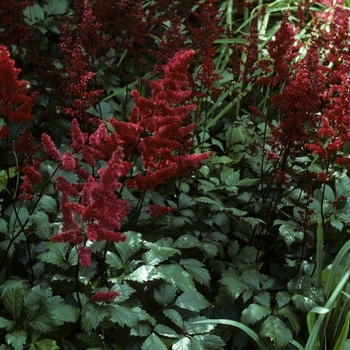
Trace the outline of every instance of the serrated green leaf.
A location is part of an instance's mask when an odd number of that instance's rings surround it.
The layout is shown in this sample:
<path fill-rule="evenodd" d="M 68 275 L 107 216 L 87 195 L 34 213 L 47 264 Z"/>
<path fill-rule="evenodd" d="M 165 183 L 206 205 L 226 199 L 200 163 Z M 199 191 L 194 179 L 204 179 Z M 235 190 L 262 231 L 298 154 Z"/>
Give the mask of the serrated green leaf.
<path fill-rule="evenodd" d="M 198 292 L 193 290 L 188 290 L 190 291 L 186 291 L 177 298 L 175 302 L 175 305 L 181 308 L 186 309 L 192 311 L 199 311 L 204 309 L 211 305 L 210 304 L 206 299 L 205 299 L 203 295 Z"/>
<path fill-rule="evenodd" d="M 203 335 L 195 335 L 191 340 L 192 343 L 194 342 L 198 342 L 199 348 L 198 346 L 199 349 L 208 350 L 223 350 L 226 344 L 225 343 L 219 336 L 209 334 L 205 334 Z M 193 348 L 194 343 L 192 344 L 192 348 Z"/>
<path fill-rule="evenodd" d="M 284 292 L 277 292 L 276 296 L 276 300 L 278 305 L 280 308 L 287 304 L 291 299 L 291 297 L 288 293 Z"/>
<path fill-rule="evenodd" d="M 110 266 L 119 269 L 123 267 L 123 265 L 120 259 L 117 255 L 112 252 L 108 251 L 106 255 L 106 263 Z"/>
<path fill-rule="evenodd" d="M 43 195 L 40 199 L 37 205 L 36 211 L 35 212 L 43 210 L 44 211 L 48 213 L 56 213 L 58 209 L 57 208 L 57 204 L 56 200 L 52 197 L 48 195 Z"/>
<path fill-rule="evenodd" d="M 154 327 L 154 331 L 162 336 L 172 338 L 177 338 L 178 336 L 178 335 L 174 330 L 167 326 L 161 324 L 157 324 L 155 328 Z"/>
<path fill-rule="evenodd" d="M 176 325 L 180 328 L 183 329 L 184 324 L 183 321 L 182 317 L 178 311 L 173 309 L 165 309 L 167 310 L 163 310 L 163 314 L 167 317 Z"/>
<path fill-rule="evenodd" d="M 176 287 L 170 284 L 166 283 L 165 283 L 160 286 L 160 288 L 155 290 L 154 293 L 154 297 L 157 302 L 162 305 L 165 306 L 169 305 L 174 299 L 176 295 Z"/>
<path fill-rule="evenodd" d="M 9 334 L 6 334 L 5 338 L 7 343 L 7 344 L 12 345 L 12 347 L 16 350 L 21 350 L 23 349 L 26 342 L 27 336 L 27 335 L 26 331 L 22 330 L 17 330 Z"/>
<path fill-rule="evenodd" d="M 50 15 L 58 15 L 63 14 L 67 11 L 67 7 L 68 3 L 67 0 L 48 0 L 48 4 L 43 6 L 44 10 Z"/>
<path fill-rule="evenodd" d="M 131 231 L 124 232 L 124 234 L 129 238 L 124 242 L 120 242 L 114 245 L 122 261 L 123 265 L 125 265 L 128 259 L 132 257 L 135 253 L 141 249 L 142 245 L 142 235 L 139 233 Z"/>
<path fill-rule="evenodd" d="M 222 172 L 221 175 L 221 179 L 225 184 L 227 186 L 236 186 L 239 181 L 240 175 L 240 171 L 233 171 L 230 167 L 227 172 Z"/>
<path fill-rule="evenodd" d="M 279 232 L 289 249 L 291 244 L 295 242 L 296 238 L 301 240 L 302 238 L 303 240 L 303 232 L 296 230 L 297 226 L 295 222 L 289 221 L 287 222 L 279 220 L 275 220 L 275 224 L 282 224 L 279 228 Z"/>
<path fill-rule="evenodd" d="M 136 290 L 125 283 L 121 284 L 122 283 L 115 283 L 113 286 L 113 290 L 119 291 L 120 295 L 116 300 L 116 303 L 120 304 L 121 303 L 129 299 L 132 294 L 136 292 Z"/>
<path fill-rule="evenodd" d="M 22 281 L 16 281 L 9 286 L 4 289 L 2 296 L 4 306 L 6 310 L 10 313 L 12 317 L 16 320 L 20 317 L 22 311 L 25 293 L 26 293 L 25 288 L 24 290 Z"/>
<path fill-rule="evenodd" d="M 91 334 L 92 330 L 96 329 L 102 321 L 110 315 L 110 309 L 108 306 L 104 305 L 99 305 L 95 303 L 89 303 L 85 304 L 82 310 L 81 325 L 82 329 L 89 334 Z"/>
<path fill-rule="evenodd" d="M 56 341 L 48 339 L 42 339 L 44 340 L 37 341 L 33 344 L 35 344 L 35 348 L 39 350 L 49 350 L 47 349 L 53 350 L 57 350 L 61 348 L 57 345 Z"/>
<path fill-rule="evenodd" d="M 254 228 L 258 225 L 261 224 L 265 225 L 265 222 L 262 220 L 257 218 L 251 217 L 242 217 L 242 220 L 246 222 L 251 225 L 252 228 Z"/>
<path fill-rule="evenodd" d="M 239 245 L 237 241 L 235 241 L 231 243 L 230 244 L 227 250 L 228 254 L 231 258 L 233 258 L 238 254 L 239 250 Z"/>
<path fill-rule="evenodd" d="M 222 277 L 219 281 L 220 283 L 226 287 L 228 293 L 235 299 L 237 299 L 244 291 L 249 290 L 249 287 L 242 281 L 240 279 L 236 271 L 232 270 L 225 270 L 222 275 Z"/>
<path fill-rule="evenodd" d="M 113 322 L 117 323 L 121 326 L 125 325 L 129 327 L 134 327 L 138 320 L 138 314 L 132 309 L 128 308 L 128 307 L 115 304 L 110 310 L 111 315 L 110 320 Z"/>
<path fill-rule="evenodd" d="M 174 264 L 171 264 L 167 265 L 162 265 L 158 266 L 157 271 L 165 277 L 167 281 L 171 283 L 175 286 L 183 291 L 190 290 L 194 290 L 196 289 L 193 281 L 191 277 L 187 272 L 182 269 L 182 267 Z"/>
<path fill-rule="evenodd" d="M 325 184 L 324 193 L 326 201 L 327 200 L 331 202 L 333 202 L 337 199 L 335 199 L 335 195 L 332 189 L 329 185 Z"/>
<path fill-rule="evenodd" d="M 179 228 L 185 225 L 186 223 L 191 224 L 192 222 L 187 217 L 183 216 L 169 216 L 167 217 L 168 223 L 168 227 L 175 228 Z"/>
<path fill-rule="evenodd" d="M 4 219 L 0 218 L 0 233 L 5 233 L 6 235 L 7 231 L 7 223 Z"/>
<path fill-rule="evenodd" d="M 340 177 L 336 179 L 335 188 L 336 186 L 336 193 L 337 197 L 344 195 L 347 196 L 349 192 L 350 184 L 350 179 L 344 172 Z"/>
<path fill-rule="evenodd" d="M 152 333 L 145 341 L 142 345 L 141 349 L 144 350 L 166 350 L 167 348 L 161 340 L 156 334 Z"/>
<path fill-rule="evenodd" d="M 274 343 L 276 348 L 282 348 L 288 344 L 293 338 L 291 331 L 289 329 L 281 319 L 275 316 L 269 316 L 262 324 L 260 330 L 260 337 L 270 338 Z"/>
<path fill-rule="evenodd" d="M 269 307 L 270 306 L 271 296 L 269 292 L 265 291 L 261 291 L 256 295 L 254 297 L 254 301 L 257 303 L 261 304 L 261 305 Z"/>
<path fill-rule="evenodd" d="M 300 322 L 299 318 L 295 312 L 293 311 L 291 307 L 287 306 L 280 308 L 278 311 L 277 309 L 276 315 L 285 316 L 283 317 L 287 318 L 291 325 L 294 331 L 294 333 L 298 335 L 298 334 L 300 330 Z"/>
<path fill-rule="evenodd" d="M 173 343 L 172 348 L 174 350 L 192 350 L 191 343 L 190 339 L 186 337 L 181 337 L 180 339 Z"/>
<path fill-rule="evenodd" d="M 179 208 L 180 210 L 183 209 L 193 206 L 195 203 L 192 198 L 188 195 L 184 193 L 180 193 L 179 198 Z"/>
<path fill-rule="evenodd" d="M 30 215 L 30 218 L 35 225 L 36 225 L 35 230 L 35 232 L 41 239 L 46 240 L 49 238 L 51 231 L 51 224 L 50 224 L 48 215 L 45 212 L 41 211 L 36 211 L 34 214 Z"/>
<path fill-rule="evenodd" d="M 199 316 L 188 319 L 187 321 L 184 321 L 184 332 L 191 335 L 199 334 L 208 333 L 215 328 L 215 324 L 205 323 L 195 323 L 198 321 L 205 320 L 207 319 L 203 316 Z"/>
<path fill-rule="evenodd" d="M 38 284 L 24 297 L 24 308 L 27 316 L 30 320 L 29 327 L 42 333 L 53 331 L 59 326 L 67 322 L 71 322 L 73 323 L 77 321 L 79 316 L 79 310 L 65 303 L 64 299 L 59 296 L 51 296 L 51 291 L 42 289 Z"/>
<path fill-rule="evenodd" d="M 69 269 L 70 266 L 67 259 L 67 254 L 71 247 L 70 243 L 61 243 L 49 242 L 45 244 L 45 246 L 48 250 L 49 251 L 39 254 L 37 258 L 41 261 L 43 262 L 50 263 L 59 267 L 65 270 Z"/>
<path fill-rule="evenodd" d="M 151 281 L 157 279 L 159 279 L 163 277 L 158 269 L 157 269 L 153 266 L 147 265 L 143 265 L 127 276 L 125 278 L 126 280 L 130 280 L 138 282 L 143 283 L 147 281 Z"/>
<path fill-rule="evenodd" d="M 50 313 L 55 321 L 56 326 L 57 325 L 61 325 L 68 322 L 73 323 L 74 323 L 78 320 L 79 316 L 79 309 L 67 304 L 64 299 L 59 296 L 55 296 L 47 300 L 47 303 L 49 307 Z"/>
<path fill-rule="evenodd" d="M 0 328 L 5 328 L 8 332 L 15 324 L 16 323 L 12 320 L 8 320 L 0 316 Z"/>
<path fill-rule="evenodd" d="M 130 333 L 131 336 L 145 337 L 150 335 L 152 333 L 152 329 L 150 325 L 144 322 L 138 322 L 135 326 L 131 328 Z"/>
<path fill-rule="evenodd" d="M 203 197 L 199 197 L 195 198 L 194 199 L 199 202 L 213 205 L 219 209 L 222 210 L 224 209 L 221 204 L 221 203 L 214 200 L 210 198 L 202 196 Z"/>
<path fill-rule="evenodd" d="M 9 223 L 9 232 L 13 232 L 13 235 L 17 235 L 17 233 L 29 227 L 30 223 L 28 219 L 29 215 L 29 213 L 26 207 L 15 208 L 16 212 L 12 210 L 12 212 Z M 23 239 L 24 241 L 24 236 Z"/>
<path fill-rule="evenodd" d="M 245 246 L 239 251 L 238 255 L 235 256 L 233 260 L 235 264 L 236 264 L 239 266 L 242 264 L 246 264 L 253 263 L 255 262 L 258 254 L 257 250 L 253 247 L 249 246 Z"/>
<path fill-rule="evenodd" d="M 211 258 L 215 257 L 218 253 L 218 248 L 216 244 L 211 243 L 203 241 L 199 246 L 200 248 L 203 252 L 205 256 L 205 258 Z"/>
<path fill-rule="evenodd" d="M 314 307 L 318 305 L 314 302 L 314 301 L 307 297 L 302 295 L 296 294 L 292 296 L 292 300 L 296 308 L 300 309 L 301 311 L 308 312 Z"/>
<path fill-rule="evenodd" d="M 165 261 L 166 260 L 170 257 L 176 254 L 180 254 L 180 250 L 174 248 L 168 247 L 163 247 L 153 243 L 147 242 L 146 241 L 145 246 L 150 250 L 145 253 L 144 256 L 144 260 L 145 264 L 150 265 L 157 265 L 161 262 Z"/>
<path fill-rule="evenodd" d="M 271 314 L 271 309 L 272 308 L 257 304 L 250 304 L 247 308 L 242 311 L 241 318 L 241 322 L 242 322 L 247 325 L 252 325 Z"/>
<path fill-rule="evenodd" d="M 185 270 L 194 278 L 194 280 L 201 284 L 206 285 L 208 286 L 210 281 L 210 275 L 207 269 L 204 267 L 205 265 L 199 261 L 195 259 L 182 259 L 181 261 L 180 259 L 180 264 L 184 266 Z"/>
<path fill-rule="evenodd" d="M 187 249 L 197 247 L 200 243 L 200 241 L 195 236 L 188 234 L 183 234 L 185 235 L 181 235 L 175 242 L 174 241 L 173 248 L 183 249 Z"/>
<path fill-rule="evenodd" d="M 243 282 L 247 284 L 251 289 L 258 290 L 260 289 L 260 273 L 256 270 L 247 270 L 243 272 L 241 277 Z"/>

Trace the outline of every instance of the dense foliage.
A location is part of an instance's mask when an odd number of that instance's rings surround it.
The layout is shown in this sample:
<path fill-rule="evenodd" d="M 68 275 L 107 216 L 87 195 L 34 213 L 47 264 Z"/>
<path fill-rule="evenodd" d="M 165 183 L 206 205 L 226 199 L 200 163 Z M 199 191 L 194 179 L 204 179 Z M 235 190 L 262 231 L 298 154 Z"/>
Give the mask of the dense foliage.
<path fill-rule="evenodd" d="M 276 1 L 100 0 L 46 0 L 28 1 L 0 0 L 0 341 L 0 350 L 43 349 L 213 350 L 226 349 L 347 349 L 350 320 L 349 196 L 350 180 L 347 171 L 350 165 L 350 95 L 349 10 L 342 1 Z"/>

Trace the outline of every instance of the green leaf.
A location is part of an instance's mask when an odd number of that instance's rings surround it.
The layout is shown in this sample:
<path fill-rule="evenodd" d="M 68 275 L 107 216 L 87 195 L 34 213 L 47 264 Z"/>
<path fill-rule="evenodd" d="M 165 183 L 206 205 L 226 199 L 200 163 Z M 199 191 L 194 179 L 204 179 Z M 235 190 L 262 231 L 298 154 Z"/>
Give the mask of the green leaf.
<path fill-rule="evenodd" d="M 226 344 L 225 343 L 219 336 L 209 334 L 206 334 L 202 335 L 196 335 L 191 339 L 191 343 L 198 342 L 199 348 L 198 346 L 199 349 L 208 350 L 223 350 Z M 192 349 L 194 346 L 193 345 L 192 343 Z"/>
<path fill-rule="evenodd" d="M 165 309 L 167 310 L 163 310 L 163 314 L 167 317 L 176 325 L 180 328 L 182 329 L 184 325 L 182 317 L 178 311 L 173 309 Z"/>
<path fill-rule="evenodd" d="M 166 350 L 167 348 L 164 344 L 156 334 L 152 333 L 145 341 L 142 346 L 141 349 L 144 350 Z"/>
<path fill-rule="evenodd" d="M 110 320 L 113 322 L 117 323 L 121 326 L 125 325 L 129 327 L 134 327 L 137 322 L 139 318 L 137 312 L 136 312 L 132 309 L 128 308 L 128 307 L 115 304 L 110 310 L 111 315 Z"/>
<path fill-rule="evenodd" d="M 153 266 L 147 265 L 143 265 L 127 276 L 125 278 L 126 280 L 130 280 L 138 282 L 143 283 L 146 281 L 151 281 L 153 280 L 162 278 L 162 276 L 160 273 L 160 271 Z"/>
<path fill-rule="evenodd" d="M 169 305 L 174 299 L 176 295 L 176 287 L 170 284 L 164 283 L 160 286 L 160 288 L 155 290 L 154 293 L 154 297 L 157 302 L 162 305 L 165 306 Z"/>
<path fill-rule="evenodd" d="M 47 15 L 58 15 L 66 13 L 68 4 L 67 0 L 48 0 L 48 4 L 43 6 L 44 10 L 49 14 Z"/>
<path fill-rule="evenodd" d="M 12 178 L 15 176 L 16 172 L 16 167 L 11 167 L 7 169 L 9 170 L 1 170 L 0 173 L 0 192 L 6 189 L 8 180 L 8 174 L 9 172 L 9 177 Z"/>
<path fill-rule="evenodd" d="M 168 223 L 168 227 L 175 228 L 179 228 L 185 225 L 186 223 L 191 224 L 192 224 L 191 220 L 186 217 L 182 216 L 169 216 L 167 217 Z"/>
<path fill-rule="evenodd" d="M 181 235 L 175 242 L 174 241 L 173 248 L 183 249 L 187 249 L 197 247 L 200 243 L 200 241 L 194 236 L 190 234 L 183 234 L 185 235 Z"/>
<path fill-rule="evenodd" d="M 343 195 L 347 196 L 349 192 L 350 184 L 350 179 L 344 172 L 340 177 L 336 179 L 335 188 L 336 186 L 336 196 L 338 197 Z"/>
<path fill-rule="evenodd" d="M 106 260 L 105 260 L 108 265 L 115 268 L 119 269 L 123 267 L 123 265 L 120 259 L 117 255 L 110 251 L 108 251 L 106 255 Z"/>
<path fill-rule="evenodd" d="M 181 308 L 186 309 L 192 311 L 199 311 L 208 307 L 210 304 L 204 297 L 203 295 L 198 292 L 193 290 L 188 290 L 190 291 L 186 291 L 182 294 L 176 299 L 175 305 Z"/>
<path fill-rule="evenodd" d="M 11 315 L 14 319 L 16 321 L 20 316 L 22 311 L 24 299 L 24 297 L 26 293 L 25 289 L 23 287 L 23 281 L 16 281 L 12 283 L 7 287 L 7 285 L 4 290 L 2 295 L 4 307 Z"/>
<path fill-rule="evenodd" d="M 203 316 L 198 316 L 185 321 L 184 322 L 184 332 L 191 335 L 199 334 L 208 333 L 215 328 L 215 324 L 205 323 L 198 323 L 197 321 L 205 320 L 207 319 Z"/>
<path fill-rule="evenodd" d="M 150 335 L 152 333 L 152 329 L 150 325 L 146 323 L 142 322 L 140 322 L 135 325 L 135 326 L 131 328 L 130 333 L 131 336 L 145 337 Z"/>
<path fill-rule="evenodd" d="M 235 299 L 237 299 L 244 291 L 249 290 L 248 286 L 238 278 L 237 272 L 231 269 L 232 270 L 225 270 L 222 275 L 222 277 L 219 281 L 220 283 L 226 287 L 228 293 Z"/>
<path fill-rule="evenodd" d="M 128 259 L 132 257 L 135 253 L 141 249 L 142 245 L 142 235 L 139 233 L 131 231 L 124 232 L 124 234 L 129 238 L 124 242 L 118 242 L 120 243 L 114 245 L 118 253 L 121 258 L 123 265 L 125 265 Z"/>
<path fill-rule="evenodd" d="M 251 289 L 255 290 L 259 290 L 260 288 L 260 278 L 261 274 L 256 270 L 247 270 L 243 272 L 241 277 L 243 282 L 247 284 Z"/>
<path fill-rule="evenodd" d="M 227 250 L 228 255 L 233 259 L 238 253 L 239 251 L 239 243 L 236 241 L 232 242 L 231 242 Z"/>
<path fill-rule="evenodd" d="M 5 233 L 6 235 L 7 231 L 7 223 L 4 219 L 0 218 L 0 233 Z"/>
<path fill-rule="evenodd" d="M 61 348 L 57 345 L 56 341 L 48 339 L 45 339 L 38 341 L 34 343 L 35 345 L 35 349 L 42 350 L 49 350 L 47 349 L 54 350 L 58 350 Z"/>
<path fill-rule="evenodd" d="M 180 193 L 179 198 L 179 208 L 180 210 L 183 209 L 193 206 L 195 203 L 192 198 L 184 193 Z"/>
<path fill-rule="evenodd" d="M 116 300 L 115 302 L 119 304 L 129 299 L 132 294 L 136 292 L 136 290 L 125 283 L 122 284 L 118 282 L 114 284 L 112 289 L 117 291 L 121 294 L 120 295 Z"/>
<path fill-rule="evenodd" d="M 35 229 L 35 233 L 42 239 L 44 240 L 48 240 L 50 236 L 51 230 L 51 224 L 50 224 L 48 215 L 45 212 L 41 211 L 36 211 L 34 214 L 30 215 L 30 218 L 35 225 L 36 225 Z"/>
<path fill-rule="evenodd" d="M 158 266 L 157 270 L 159 274 L 161 274 L 165 277 L 167 281 L 172 283 L 175 286 L 183 291 L 190 290 L 194 290 L 196 289 L 193 281 L 190 275 L 179 266 L 174 264 L 171 264 L 167 265 L 162 265 Z"/>
<path fill-rule="evenodd" d="M 296 294 L 292 296 L 292 300 L 296 308 L 302 310 L 300 311 L 308 312 L 314 307 L 318 305 L 313 301 L 313 300 L 308 297 L 298 294 Z"/>
<path fill-rule="evenodd" d="M 261 291 L 261 292 L 254 296 L 254 301 L 264 306 L 270 307 L 271 296 L 269 292 L 265 291 Z"/>
<path fill-rule="evenodd" d="M 92 330 L 97 328 L 102 321 L 110 315 L 110 307 L 109 307 L 105 305 L 99 305 L 95 303 L 88 303 L 83 307 L 82 312 L 81 325 L 82 329 L 88 333 L 89 334 L 91 334 Z"/>
<path fill-rule="evenodd" d="M 277 292 L 276 296 L 276 300 L 278 305 L 280 308 L 287 304 L 291 299 L 291 295 L 285 292 Z"/>
<path fill-rule="evenodd" d="M 178 336 L 178 335 L 174 330 L 167 326 L 159 324 L 158 323 L 154 329 L 155 333 L 156 332 L 162 336 L 172 338 L 177 338 Z"/>
<path fill-rule="evenodd" d="M 145 264 L 150 265 L 157 265 L 161 262 L 165 261 L 166 260 L 170 257 L 176 254 L 180 254 L 180 250 L 169 247 L 163 247 L 158 245 L 158 244 L 147 242 L 143 244 L 150 250 L 148 251 L 144 254 L 144 258 Z"/>
<path fill-rule="evenodd" d="M 12 345 L 12 347 L 16 350 L 21 350 L 23 349 L 26 342 L 27 337 L 27 333 L 23 330 L 18 330 L 6 335 L 5 337 L 7 344 Z"/>
<path fill-rule="evenodd" d="M 243 324 L 243 323 L 231 320 L 225 319 L 208 319 L 204 320 L 197 321 L 198 323 L 213 324 L 221 324 L 236 327 L 243 331 L 254 340 L 259 347 L 264 350 L 268 350 L 269 349 L 264 342 L 260 336 L 254 331 L 250 328 Z"/>
<path fill-rule="evenodd" d="M 45 247 L 49 250 L 46 252 L 42 253 L 38 255 L 38 259 L 43 262 L 50 263 L 59 267 L 65 270 L 68 270 L 70 266 L 67 259 L 67 254 L 71 247 L 70 243 L 64 243 L 46 242 Z"/>
<path fill-rule="evenodd" d="M 79 309 L 67 304 L 64 299 L 59 296 L 55 296 L 47 300 L 47 304 L 48 304 L 50 310 L 50 314 L 51 314 L 54 320 L 56 325 L 62 325 L 65 323 L 69 323 L 67 322 L 73 323 L 77 322 L 77 321 L 79 317 Z"/>
<path fill-rule="evenodd" d="M 26 207 L 21 207 L 19 208 L 15 208 L 11 215 L 9 225 L 9 232 L 14 232 L 12 233 L 16 234 L 24 229 L 28 228 L 30 223 L 28 219 L 29 217 L 29 213 Z M 17 214 L 15 212 L 16 210 Z"/>
<path fill-rule="evenodd" d="M 179 340 L 174 343 L 173 342 L 172 349 L 175 350 L 191 350 L 193 349 L 191 345 L 191 341 L 189 338 L 182 336 Z"/>
<path fill-rule="evenodd" d="M 67 322 L 71 322 L 73 323 L 77 321 L 79 316 L 79 310 L 65 303 L 64 299 L 59 296 L 51 296 L 51 291 L 47 289 L 41 289 L 40 285 L 37 285 L 24 297 L 24 309 L 30 321 L 29 326 L 33 329 L 43 333 L 54 331 L 59 326 Z"/>
<path fill-rule="evenodd" d="M 294 242 L 296 238 L 301 239 L 299 240 L 303 239 L 303 232 L 297 231 L 296 232 L 297 224 L 291 221 L 286 222 L 281 220 L 275 220 L 274 224 L 282 224 L 279 228 L 279 232 L 286 244 L 287 244 L 288 248 L 290 248 L 290 245 Z"/>
<path fill-rule="evenodd" d="M 210 275 L 204 264 L 199 261 L 195 259 L 182 259 L 181 261 L 180 259 L 180 264 L 184 266 L 185 270 L 194 278 L 194 280 L 203 285 L 205 285 L 209 286 L 210 279 Z"/>
<path fill-rule="evenodd" d="M 0 316 L 0 328 L 5 328 L 8 332 L 15 324 L 16 323 L 12 320 L 8 320 Z"/>
<path fill-rule="evenodd" d="M 233 260 L 236 265 L 239 266 L 243 264 L 247 264 L 254 263 L 256 260 L 258 254 L 257 250 L 253 247 L 249 246 L 244 246 L 235 257 Z"/>
<path fill-rule="evenodd" d="M 52 197 L 48 195 L 43 195 L 40 199 L 37 205 L 35 212 L 43 210 L 44 211 L 48 213 L 57 213 L 57 204 L 56 200 Z"/>
<path fill-rule="evenodd" d="M 271 314 L 271 308 L 266 306 L 264 306 L 257 304 L 251 304 L 245 309 L 244 309 L 241 315 L 241 320 L 244 324 L 248 325 L 252 325 Z"/>
<path fill-rule="evenodd" d="M 260 330 L 260 337 L 267 337 L 271 339 L 274 343 L 276 348 L 282 348 L 288 344 L 293 338 L 291 331 L 289 329 L 281 319 L 275 316 L 271 315 L 262 323 Z"/>
<path fill-rule="evenodd" d="M 325 199 L 329 201 L 330 202 L 334 202 L 336 200 L 335 195 L 332 189 L 329 185 L 328 186 L 326 183 L 324 192 L 325 196 Z"/>
<path fill-rule="evenodd" d="M 277 309 L 276 315 L 285 316 L 283 317 L 287 318 L 291 325 L 295 333 L 297 336 L 300 330 L 300 321 L 297 315 L 292 309 L 291 307 L 287 306 L 286 306 L 282 308 L 278 310 Z"/>

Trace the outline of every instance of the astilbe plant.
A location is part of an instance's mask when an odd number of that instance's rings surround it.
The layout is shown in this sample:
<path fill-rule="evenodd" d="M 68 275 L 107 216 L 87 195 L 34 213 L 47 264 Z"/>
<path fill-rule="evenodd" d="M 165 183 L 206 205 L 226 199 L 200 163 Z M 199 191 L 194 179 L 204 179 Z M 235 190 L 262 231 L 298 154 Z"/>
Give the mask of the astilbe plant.
<path fill-rule="evenodd" d="M 0 235 L 0 349 L 46 348 L 171 349 L 236 349 L 255 348 L 248 335 L 263 349 L 326 348 L 342 349 L 348 333 L 348 263 L 344 262 L 349 250 L 347 235 L 350 206 L 347 199 L 350 180 L 346 172 L 349 165 L 348 50 L 348 11 L 341 2 L 264 3 L 235 1 L 87 1 L 46 0 L 38 2 L 3 2 L 0 12 L 0 45 L 0 77 L 0 138 L 2 150 L 0 177 L 1 204 Z M 216 327 L 214 323 L 226 323 L 235 327 Z"/>

